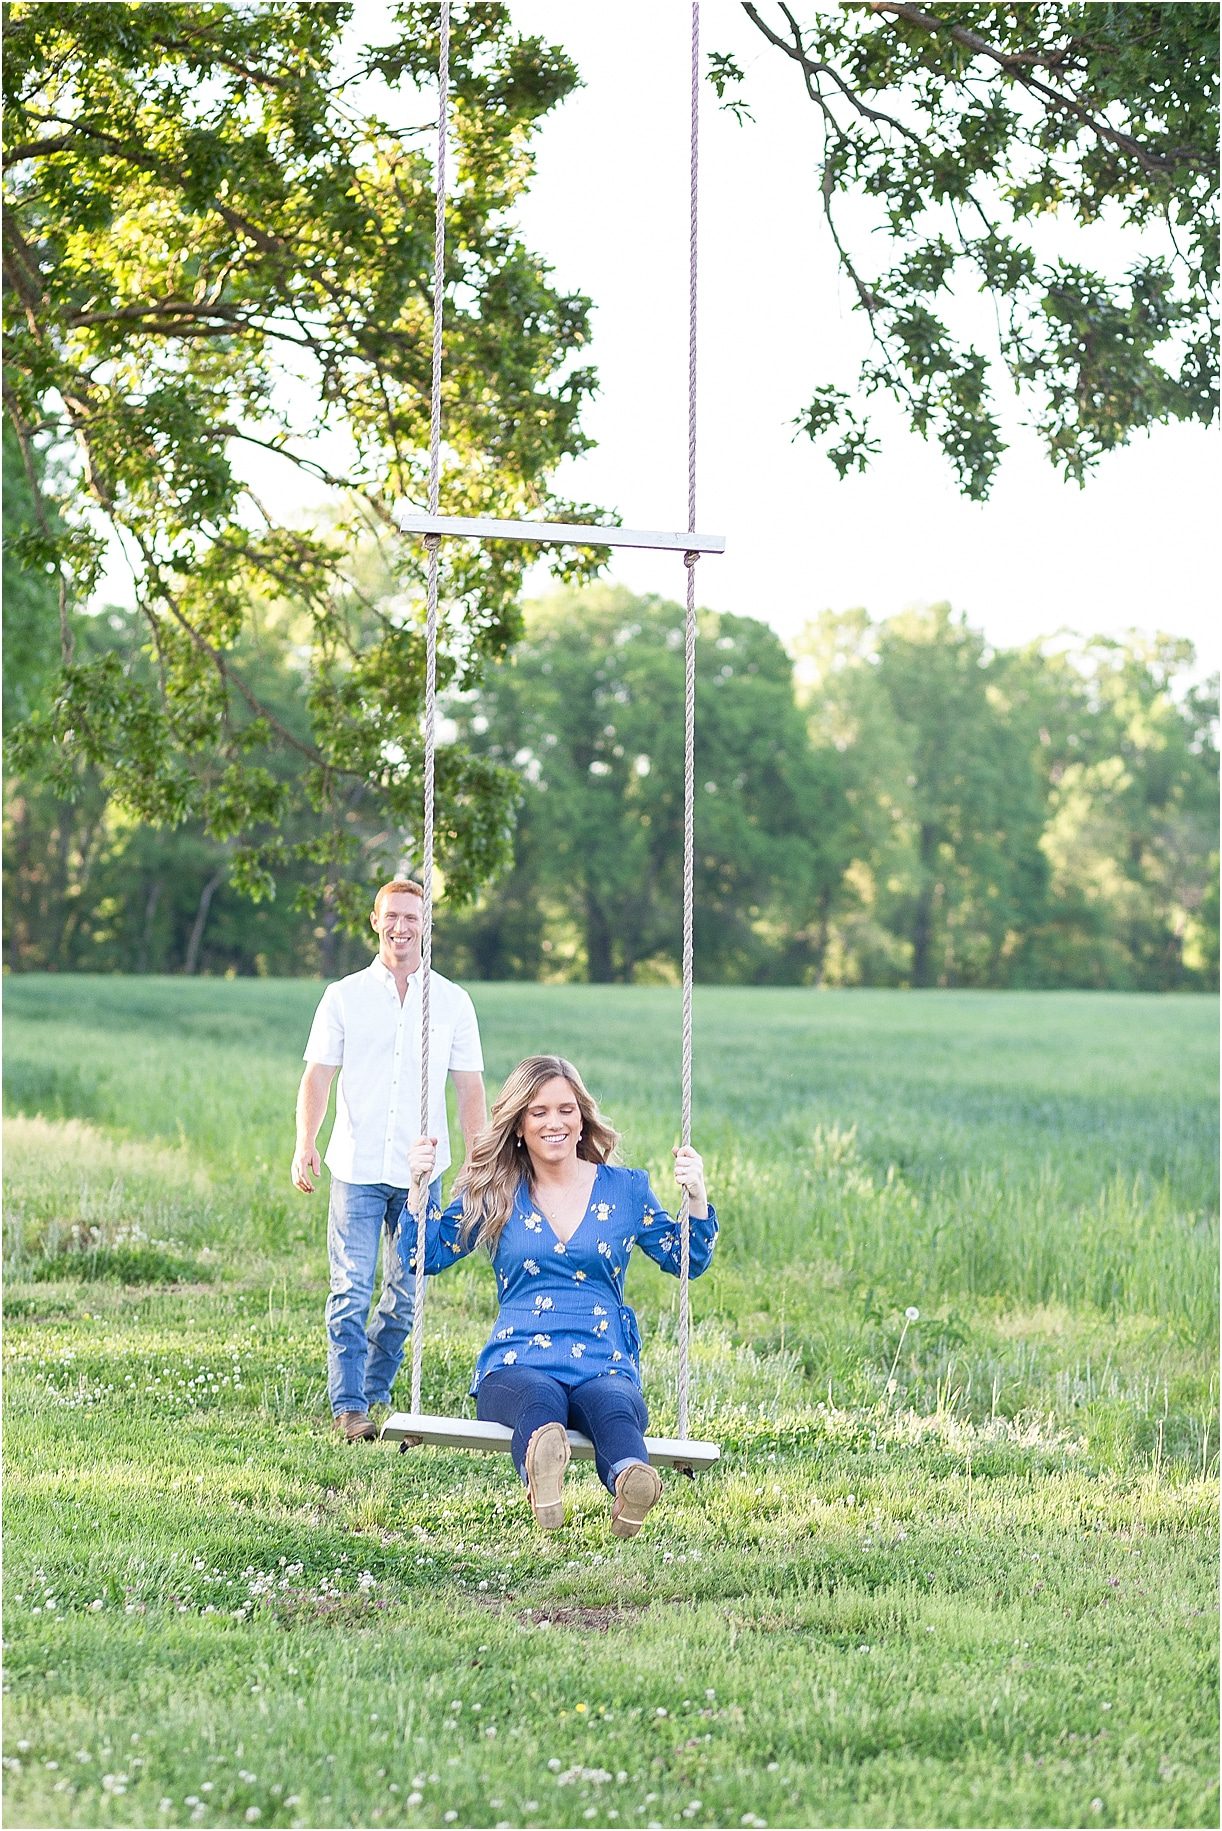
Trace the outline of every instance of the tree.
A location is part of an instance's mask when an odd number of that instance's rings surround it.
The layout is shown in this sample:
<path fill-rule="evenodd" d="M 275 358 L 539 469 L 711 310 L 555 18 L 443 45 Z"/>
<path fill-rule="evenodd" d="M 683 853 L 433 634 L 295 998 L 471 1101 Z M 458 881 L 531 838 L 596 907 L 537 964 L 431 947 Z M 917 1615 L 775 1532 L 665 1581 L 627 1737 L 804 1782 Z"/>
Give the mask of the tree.
<path fill-rule="evenodd" d="M 968 496 L 986 498 L 1005 445 L 994 400 L 999 382 L 1020 395 L 1054 465 L 1081 484 L 1102 453 L 1127 442 L 1134 432 L 1171 418 L 1211 422 L 1217 411 L 1218 6 L 1202 4 L 958 4 L 946 7 L 892 0 L 805 9 L 747 1 L 745 13 L 764 38 L 790 63 L 822 126 L 822 215 L 873 342 L 860 370 L 859 392 L 894 396 L 918 433 L 936 438 Z M 830 382 L 820 386 L 797 423 L 812 439 L 825 440 L 838 474 L 866 469 L 879 441 L 848 393 Z M 732 55 L 716 53 L 710 71 L 718 92 L 741 117 L 750 112 L 736 88 L 744 73 Z M 1107 272 L 1106 235 L 1088 235 L 1096 225 L 1121 232 L 1127 251 L 1124 275 Z M 861 250 L 871 230 L 885 230 L 890 264 L 878 269 Z M 981 292 L 994 306 L 994 328 L 982 338 L 969 300 Z"/>
<path fill-rule="evenodd" d="M 1067 635 L 999 652 L 944 605 L 873 624 L 862 611 L 824 615 L 799 644 L 799 672 L 813 743 L 833 743 L 842 754 L 848 817 L 838 842 L 844 875 L 830 908 L 826 974 L 835 982 L 1162 989 L 1215 986 L 1218 961 L 1216 681 L 1194 685 L 1191 646 L 1167 637 L 1080 641 Z"/>
<path fill-rule="evenodd" d="M 147 822 L 200 820 L 250 892 L 267 895 L 295 860 L 312 868 L 315 896 L 341 897 L 346 879 L 366 880 L 418 844 L 422 556 L 390 537 L 394 499 L 423 500 L 429 415 L 437 10 L 421 0 L 392 7 L 393 36 L 373 48 L 350 41 L 350 5 L 134 4 L 14 4 L 5 8 L 5 403 L 38 513 L 17 539 L 16 558 L 34 573 L 57 575 L 62 653 L 53 698 L 12 733 L 12 757 L 22 772 L 41 767 L 64 795 L 95 769 L 104 793 Z M 531 173 L 530 140 L 542 116 L 574 86 L 576 72 L 557 49 L 513 31 L 505 5 L 473 5 L 458 15 L 450 62 L 457 173 L 448 208 L 444 506 L 454 512 L 530 513 L 591 520 L 591 510 L 556 499 L 547 481 L 556 463 L 585 446 L 578 418 L 594 377 L 572 359 L 587 339 L 587 300 L 558 292 L 514 230 L 512 209 Z M 517 635 L 520 548 L 450 544 L 443 572 L 448 632 L 439 668 L 444 684 L 466 687 Z M 504 857 L 515 787 L 510 775 L 450 745 L 439 752 L 439 854 L 451 896 L 468 897 Z M 269 605 L 290 596 L 309 611 L 309 719 L 304 735 L 286 726 L 255 692 L 238 653 Z M 72 612 L 94 588 L 108 530 L 132 560 L 145 655 L 74 645 Z M 322 534 L 269 507 L 250 478 L 251 453 L 333 488 L 339 512 Z M 398 589 L 390 600 L 358 595 L 350 558 L 375 534 Z M 351 830 L 354 807 L 383 838 L 372 855 Z M 284 835 L 305 814 L 312 834 L 294 846 Z M 568 553 L 559 569 L 577 571 L 593 556 Z"/>
<path fill-rule="evenodd" d="M 903 798 L 899 790 L 908 773 L 907 749 L 877 669 L 879 630 L 862 608 L 822 614 L 800 634 L 795 645 L 797 698 L 805 713 L 810 742 L 816 755 L 835 759 L 841 785 L 840 818 L 823 823 L 818 840 L 826 855 L 812 956 L 819 982 L 881 984 L 905 982 L 909 969 L 907 948 L 886 922 L 888 887 L 911 869 L 911 834 L 903 823 Z"/>
<path fill-rule="evenodd" d="M 1053 750 L 1047 826 L 1042 845 L 1051 867 L 1053 897 L 1046 926 L 1032 930 L 1027 948 L 1040 983 L 1067 982 L 1168 991 L 1217 981 L 1218 772 L 1216 680 L 1181 688 L 1194 663 L 1191 645 L 1171 637 L 1133 637 L 1127 643 L 1097 638 L 1069 656 L 1076 682 L 1079 713 L 1071 742 Z"/>
<path fill-rule="evenodd" d="M 148 825 L 106 791 L 98 767 L 79 761 L 68 798 L 38 770 L 7 776 L 5 800 L 4 894 L 7 961 L 12 970 L 285 973 L 312 969 L 330 976 L 368 957 L 360 939 L 348 943 L 329 904 L 316 915 L 275 902 L 252 903 L 227 881 L 232 844 L 209 834 L 197 817 L 172 827 Z M 304 683 L 292 663 L 303 633 L 301 618 L 266 616 L 258 650 L 245 638 L 233 651 L 246 679 L 284 727 L 304 737 L 309 732 Z M 139 680 L 148 680 L 152 669 L 138 657 L 137 611 L 115 608 L 73 619 L 73 639 L 82 658 L 117 653 Z M 279 880 L 291 906 L 296 891 L 309 889 L 310 864 L 290 857 Z M 313 817 L 303 812 L 284 830 L 289 852 L 303 848 L 315 832 Z M 277 770 L 292 771 L 299 759 L 289 750 L 270 760 Z"/>
<path fill-rule="evenodd" d="M 910 945 L 910 980 L 914 985 L 998 983 L 1006 956 L 1041 909 L 1047 866 L 1039 847 L 1044 808 L 1024 721 L 1013 716 L 999 688 L 1000 665 L 982 637 L 944 604 L 888 620 L 878 637 L 876 681 L 889 706 L 904 770 L 885 785 L 908 850 L 907 870 L 899 873 L 884 904 L 889 924 Z"/>
<path fill-rule="evenodd" d="M 531 607 L 526 633 L 511 662 L 455 712 L 470 741 L 493 759 L 519 768 L 525 783 L 511 875 L 456 932 L 484 970 L 577 970 L 593 981 L 627 981 L 644 973 L 674 977 L 679 963 L 683 840 L 683 611 L 678 605 L 603 588 L 575 597 L 562 595 Z M 813 841 L 836 793 L 811 756 L 793 694 L 792 663 L 773 632 L 751 619 L 702 612 L 698 642 L 698 698 L 695 941 L 698 974 L 713 981 L 792 976 L 793 917 L 817 902 L 820 853 Z"/>

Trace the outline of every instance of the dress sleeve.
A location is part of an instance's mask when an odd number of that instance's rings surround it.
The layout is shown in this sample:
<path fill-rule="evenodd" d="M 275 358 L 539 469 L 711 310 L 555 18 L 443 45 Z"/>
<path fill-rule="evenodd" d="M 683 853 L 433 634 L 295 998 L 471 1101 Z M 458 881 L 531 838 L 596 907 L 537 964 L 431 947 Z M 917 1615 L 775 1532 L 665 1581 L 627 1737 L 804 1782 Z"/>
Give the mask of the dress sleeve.
<path fill-rule="evenodd" d="M 464 1238 L 462 1198 L 458 1197 L 444 1210 L 430 1201 L 426 1217 L 425 1274 L 429 1276 L 439 1273 L 469 1254 L 474 1249 L 476 1229 Z M 401 1237 L 408 1270 L 414 1274 L 416 1267 L 417 1221 L 409 1205 L 405 1204 L 400 1221 Z"/>
<path fill-rule="evenodd" d="M 642 1209 L 637 1239 L 642 1250 L 665 1272 L 678 1276 L 680 1272 L 681 1237 L 679 1223 L 659 1203 L 643 1170 L 633 1173 L 638 1180 L 638 1188 Z M 707 1217 L 701 1219 L 691 1218 L 689 1222 L 690 1257 L 689 1272 L 691 1277 L 698 1277 L 707 1269 L 711 1260 L 718 1231 L 716 1211 L 710 1202 Z"/>

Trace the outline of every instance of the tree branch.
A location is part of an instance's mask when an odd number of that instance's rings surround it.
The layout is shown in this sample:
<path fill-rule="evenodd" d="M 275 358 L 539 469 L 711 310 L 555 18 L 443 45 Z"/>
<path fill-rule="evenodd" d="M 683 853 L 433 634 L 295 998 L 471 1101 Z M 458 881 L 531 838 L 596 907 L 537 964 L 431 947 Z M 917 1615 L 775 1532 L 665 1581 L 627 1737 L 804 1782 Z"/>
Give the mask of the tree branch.
<path fill-rule="evenodd" d="M 920 140 L 913 130 L 887 113 L 871 108 L 831 65 L 809 58 L 804 48 L 801 28 L 788 5 L 781 0 L 781 8 L 793 34 L 792 44 L 775 32 L 761 16 L 752 0 L 743 0 L 744 11 L 765 37 L 775 46 L 800 65 L 804 73 L 811 99 L 823 101 L 810 86 L 812 78 L 823 75 L 831 79 L 863 118 L 892 127 L 910 141 Z"/>
<path fill-rule="evenodd" d="M 965 27 L 950 23 L 905 0 L 867 0 L 868 10 L 878 14 L 890 14 L 934 36 L 945 36 L 977 55 L 991 59 L 1031 93 L 1038 96 L 1058 111 L 1070 114 L 1090 129 L 1099 139 L 1131 154 L 1147 174 L 1169 171 L 1184 163 L 1203 168 L 1208 162 L 1192 148 L 1170 148 L 1160 153 L 1149 151 L 1143 143 L 1113 127 L 1077 99 L 1051 87 L 1030 73 L 1028 57 L 1006 53 Z"/>
<path fill-rule="evenodd" d="M 163 580 L 161 563 L 137 529 L 128 527 L 128 531 L 140 550 L 145 562 L 147 576 L 155 585 L 162 602 L 170 615 L 201 653 L 207 657 L 224 683 L 234 686 L 254 716 L 262 720 L 281 737 L 284 742 L 312 763 L 330 768 L 339 768 L 312 745 L 303 742 L 268 709 L 228 661 L 223 652 L 208 640 L 181 611 Z M 342 773 L 355 773 L 344 769 Z"/>

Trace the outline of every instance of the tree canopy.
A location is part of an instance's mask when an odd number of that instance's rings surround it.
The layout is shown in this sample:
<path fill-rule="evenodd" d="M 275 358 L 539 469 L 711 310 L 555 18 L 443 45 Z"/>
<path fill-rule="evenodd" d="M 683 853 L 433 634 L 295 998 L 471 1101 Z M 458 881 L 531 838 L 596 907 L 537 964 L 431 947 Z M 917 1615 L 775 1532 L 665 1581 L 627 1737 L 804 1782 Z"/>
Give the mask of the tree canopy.
<path fill-rule="evenodd" d="M 419 824 L 418 716 L 424 670 L 419 554 L 389 536 L 395 499 L 423 502 L 429 413 L 437 8 L 415 0 L 392 6 L 388 41 L 369 47 L 347 31 L 356 9 L 346 4 L 141 4 L 15 4 L 5 7 L 5 405 L 36 511 L 16 535 L 17 559 L 58 591 L 61 656 L 55 691 L 11 736 L 18 768 L 43 768 L 60 794 L 75 793 L 87 768 L 139 818 L 172 824 L 194 815 L 228 848 L 237 878 L 258 895 L 298 854 L 329 895 L 410 853 Z M 443 422 L 446 510 L 596 519 L 594 510 L 556 498 L 548 480 L 559 459 L 584 448 L 579 416 L 594 379 L 578 358 L 588 334 L 588 300 L 558 291 L 515 229 L 512 210 L 532 172 L 531 135 L 577 78 L 561 51 L 513 28 L 506 5 L 459 8 L 450 59 L 457 174 L 448 208 Z M 517 634 L 521 550 L 502 544 L 446 551 L 444 684 L 467 685 Z M 467 896 L 502 860 L 516 788 L 512 777 L 451 745 L 437 759 L 445 811 L 437 848 L 451 894 Z M 305 610 L 306 719 L 291 729 L 256 692 L 249 664 L 270 610 L 288 598 Z M 95 587 L 109 537 L 131 561 L 140 620 L 132 647 L 76 642 L 72 611 Z M 299 525 L 291 482 L 275 501 L 251 480 L 251 453 L 336 492 L 321 531 Z M 391 592 L 363 590 L 352 555 L 378 542 Z M 568 552 L 558 565 L 569 576 L 592 557 Z M 285 837 L 309 813 L 307 837 Z"/>
<path fill-rule="evenodd" d="M 987 497 L 1005 446 L 997 393 L 1016 392 L 1054 465 L 1080 484 L 1101 456 L 1144 428 L 1171 419 L 1211 422 L 1217 411 L 1218 6 L 1213 4 L 958 4 L 948 7 L 884 0 L 830 7 L 746 0 L 744 11 L 765 40 L 791 62 L 798 91 L 812 104 L 823 135 L 819 194 L 823 219 L 872 340 L 853 391 L 829 381 L 818 386 L 797 424 L 824 444 L 839 474 L 866 469 L 880 442 L 860 396 L 893 395 L 917 432 L 937 440 L 968 497 Z M 712 56 L 711 74 L 726 106 L 749 115 L 743 68 L 723 51 Z M 1107 246 L 1118 236 L 1124 250 L 1119 274 Z M 993 308 L 989 327 L 973 298 L 980 293 Z"/>

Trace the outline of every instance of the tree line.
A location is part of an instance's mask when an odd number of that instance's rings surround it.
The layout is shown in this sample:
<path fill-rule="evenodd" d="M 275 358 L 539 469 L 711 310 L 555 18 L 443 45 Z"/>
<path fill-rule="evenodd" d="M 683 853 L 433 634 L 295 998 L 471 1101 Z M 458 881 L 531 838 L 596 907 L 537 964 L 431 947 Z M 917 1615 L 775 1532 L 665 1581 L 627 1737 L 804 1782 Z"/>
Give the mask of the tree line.
<path fill-rule="evenodd" d="M 1191 645 L 1169 637 L 1046 641 L 1000 650 L 945 604 L 877 622 L 864 611 L 825 614 L 807 627 L 790 655 L 770 626 L 748 617 L 702 612 L 698 645 L 695 946 L 698 977 L 722 983 L 1188 989 L 1218 984 L 1216 688 L 1193 681 Z M 507 869 L 467 901 L 444 889 L 437 906 L 437 962 L 446 972 L 476 978 L 672 981 L 678 973 L 682 858 L 683 610 L 671 602 L 603 586 L 556 594 L 526 609 L 524 635 L 510 659 L 446 701 L 445 743 L 516 777 L 519 787 Z M 195 820 L 160 829 L 132 818 L 88 768 L 72 790 L 34 774 L 10 780 L 6 858 L 7 960 L 10 969 L 339 974 L 368 958 L 359 925 L 319 921 L 307 880 L 253 903 L 228 881 L 232 847 Z M 289 729 L 307 724 L 306 692 L 286 619 L 278 658 L 266 647 L 247 664 Z M 396 838 L 354 806 L 348 835 L 371 880 L 391 868 Z M 122 648 L 131 635 L 122 612 L 80 620 L 79 642 Z M 438 823 L 448 819 L 443 768 Z"/>

